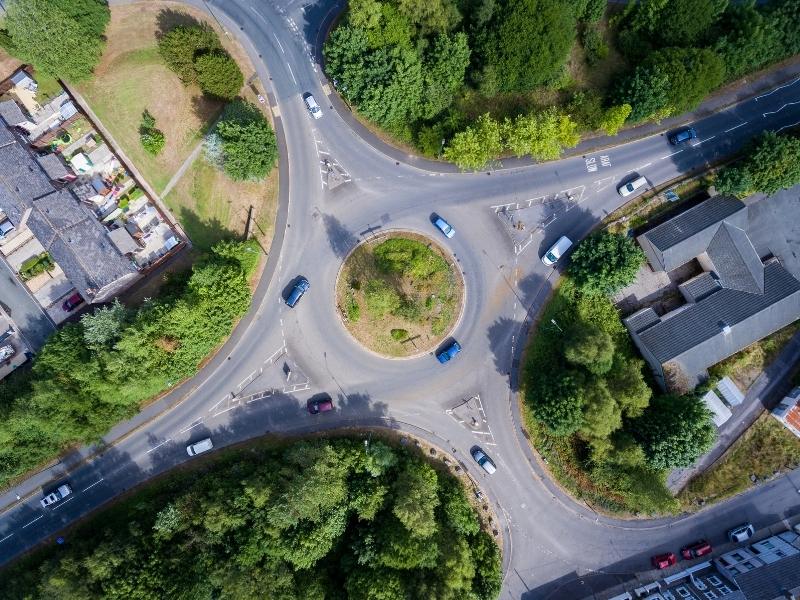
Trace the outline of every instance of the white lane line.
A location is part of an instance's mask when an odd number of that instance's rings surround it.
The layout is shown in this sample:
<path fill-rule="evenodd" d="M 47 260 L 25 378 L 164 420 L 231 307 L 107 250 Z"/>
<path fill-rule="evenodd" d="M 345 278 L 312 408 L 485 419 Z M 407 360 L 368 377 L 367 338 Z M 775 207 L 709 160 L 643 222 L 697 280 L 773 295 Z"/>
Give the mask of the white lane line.
<path fill-rule="evenodd" d="M 217 412 L 212 415 L 212 417 L 216 417 L 227 412 L 236 408 L 238 408 L 238 404 L 235 405 L 227 408 Z"/>
<path fill-rule="evenodd" d="M 709 141 L 715 139 L 716 136 L 711 136 L 708 138 L 706 138 L 702 140 L 700 140 L 691 147 L 696 147 L 702 144 L 707 141 Z"/>
<path fill-rule="evenodd" d="M 154 447 L 147 451 L 146 454 L 148 454 L 154 451 L 163 445 L 169 443 L 167 442 L 173 441 L 169 438 L 166 439 L 166 440 Z"/>
<path fill-rule="evenodd" d="M 0 543 L 1 543 L 8 539 L 14 535 L 14 533 L 12 533 L 7 536 L 1 539 L 0 538 Z"/>
<path fill-rule="evenodd" d="M 789 83 L 782 86 L 780 86 L 769 92 L 760 96 L 756 97 L 755 100 L 757 101 L 762 98 L 766 97 L 772 94 L 781 89 L 792 86 L 793 85 L 800 81 L 800 77 Z"/>
<path fill-rule="evenodd" d="M 22 529 L 26 528 L 44 517 L 44 515 L 40 515 L 40 516 L 23 526 Z"/>
<path fill-rule="evenodd" d="M 93 483 L 87 487 L 82 490 L 81 491 L 81 492 L 85 492 L 105 480 L 102 477 L 101 479 Z"/>
<path fill-rule="evenodd" d="M 671 157 L 680 153 L 684 151 L 686 149 L 682 149 L 661 157 L 660 159 L 665 159 Z"/>
<path fill-rule="evenodd" d="M 635 168 L 636 171 L 638 171 L 648 167 L 652 165 L 652 162 L 648 162 L 648 163 L 641 165 Z"/>
<path fill-rule="evenodd" d="M 800 125 L 800 121 L 797 122 L 789 125 L 786 125 L 780 128 L 776 131 L 776 133 L 779 132 L 784 129 L 789 128 L 796 127 L 794 126 Z"/>
<path fill-rule="evenodd" d="M 66 500 L 55 506 L 53 510 L 57 510 L 59 509 L 69 502 L 73 500 L 74 500 L 74 495 L 73 497 Z"/>
<path fill-rule="evenodd" d="M 273 35 L 281 51 L 281 52 L 285 54 L 285 51 L 283 47 L 276 34 L 273 31 Z M 256 10 L 254 9 L 253 9 L 254 11 Z"/>
<path fill-rule="evenodd" d="M 768 115 L 775 114 L 781 111 L 785 108 L 793 105 L 800 104 L 800 101 L 796 101 L 794 102 L 790 102 L 785 104 L 775 111 L 770 111 L 763 113 L 762 113 L 764 118 Z"/>
<path fill-rule="evenodd" d="M 184 433 L 198 426 L 203 424 L 202 419 L 197 422 L 184 429 L 180 430 L 180 433 Z"/>
<path fill-rule="evenodd" d="M 747 121 L 740 123 L 740 124 L 725 130 L 724 133 L 728 133 L 734 130 L 747 124 L 748 122 Z"/>
<path fill-rule="evenodd" d="M 293 81 L 297 86 L 297 82 L 294 75 L 290 65 L 287 63 L 286 65 L 289 71 Z"/>

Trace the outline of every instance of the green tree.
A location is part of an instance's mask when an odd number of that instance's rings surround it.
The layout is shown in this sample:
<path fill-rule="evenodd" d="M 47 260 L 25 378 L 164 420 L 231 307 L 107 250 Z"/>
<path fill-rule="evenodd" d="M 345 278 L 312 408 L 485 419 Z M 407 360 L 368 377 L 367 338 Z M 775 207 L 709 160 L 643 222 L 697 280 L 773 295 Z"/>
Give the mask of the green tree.
<path fill-rule="evenodd" d="M 507 92 L 523 92 L 556 79 L 566 61 L 576 35 L 576 16 L 569 3 L 558 0 L 509 0 L 502 11 L 495 12 L 496 24 L 490 28 L 488 40 L 483 49 L 482 64 L 492 66 L 497 74 L 500 90 Z"/>
<path fill-rule="evenodd" d="M 465 72 L 470 60 L 470 50 L 467 43 L 467 36 L 463 33 L 457 33 L 451 36 L 444 34 L 437 37 L 432 49 L 429 53 L 424 65 L 424 89 L 422 95 L 423 105 L 419 116 L 424 119 L 432 119 L 450 106 L 457 91 L 463 85 Z"/>
<path fill-rule="evenodd" d="M 781 134 L 768 131 L 755 140 L 745 152 L 745 156 L 738 164 L 724 168 L 715 182 L 716 188 L 721 193 L 745 197 L 757 192 L 773 194 L 782 189 L 787 189 L 800 182 L 800 138 L 787 134 Z"/>
<path fill-rule="evenodd" d="M 446 147 L 443 154 L 445 159 L 454 163 L 463 170 L 476 170 L 482 168 L 501 153 L 503 149 L 502 129 L 500 124 L 492 118 L 490 114 L 486 113 L 477 119 L 475 124 L 456 134 Z"/>
<path fill-rule="evenodd" d="M 365 287 L 365 300 L 367 311 L 375 318 L 379 318 L 396 311 L 401 306 L 402 301 L 398 293 L 385 282 L 382 280 L 369 280 Z"/>
<path fill-rule="evenodd" d="M 232 100 L 238 96 L 244 82 L 243 75 L 236 62 L 231 56 L 221 50 L 202 54 L 195 59 L 194 66 L 198 83 L 203 91 L 212 96 L 225 100 Z"/>
<path fill-rule="evenodd" d="M 584 323 L 578 323 L 570 332 L 570 336 L 565 340 L 564 356 L 570 363 L 584 367 L 591 373 L 595 375 L 603 375 L 611 369 L 614 358 L 615 348 L 613 341 L 609 333 L 597 327 Z"/>
<path fill-rule="evenodd" d="M 158 47 L 160 55 L 169 68 L 174 71 L 185 84 L 196 83 L 197 79 L 197 73 L 195 69 L 195 61 L 198 56 L 205 53 L 222 51 L 222 47 L 216 33 L 206 24 L 195 26 L 176 26 L 164 34 L 158 41 Z"/>
<path fill-rule="evenodd" d="M 717 432 L 710 418 L 710 413 L 698 397 L 691 395 L 662 395 L 654 398 L 641 417 L 637 419 L 631 430 L 642 445 L 648 464 L 654 469 L 669 469 L 689 466 L 712 446 Z"/>
<path fill-rule="evenodd" d="M 438 489 L 438 481 L 436 472 L 426 463 L 410 460 L 400 472 L 394 486 L 394 495 L 395 499 L 392 512 L 414 537 L 427 538 L 434 534 L 437 529 L 435 510 L 439 504 Z"/>
<path fill-rule="evenodd" d="M 585 7 L 582 14 L 578 15 L 579 20 L 590 23 L 595 23 L 601 20 L 605 13 L 608 2 L 607 0 L 587 0 Z"/>
<path fill-rule="evenodd" d="M 653 392 L 644 379 L 643 372 L 644 362 L 639 359 L 625 357 L 624 355 L 616 353 L 612 370 L 607 375 L 605 381 L 610 392 L 620 407 L 625 417 L 631 418 L 640 416 L 649 403 Z"/>
<path fill-rule="evenodd" d="M 142 115 L 139 131 L 140 141 L 145 150 L 152 155 L 157 155 L 163 150 L 165 143 L 165 137 L 162 131 L 158 130 L 155 126 L 156 122 L 154 117 L 146 109 Z"/>
<path fill-rule="evenodd" d="M 632 108 L 630 104 L 622 104 L 610 107 L 605 111 L 599 124 L 599 126 L 608 136 L 616 136 L 623 125 L 631 114 Z"/>
<path fill-rule="evenodd" d="M 583 423 L 580 429 L 580 433 L 587 438 L 606 438 L 622 426 L 622 417 L 620 408 L 603 380 L 597 380 L 588 387 L 584 395 L 584 404 Z"/>
<path fill-rule="evenodd" d="M 572 254 L 568 272 L 583 291 L 590 293 L 612 294 L 633 282 L 640 267 L 644 260 L 644 254 L 632 239 L 620 234 L 613 234 L 604 230 L 583 240 Z"/>
<path fill-rule="evenodd" d="M 659 14 L 657 27 L 654 32 L 659 36 L 664 45 L 689 47 L 701 45 L 708 33 L 719 19 L 727 7 L 729 0 L 671 0 L 665 3 Z"/>
<path fill-rule="evenodd" d="M 234 180 L 258 180 L 267 176 L 277 162 L 277 144 L 274 132 L 269 123 L 258 108 L 253 104 L 238 98 L 226 106 L 213 132 L 219 139 L 221 145 L 224 171 Z"/>
<path fill-rule="evenodd" d="M 539 160 L 553 160 L 558 158 L 566 147 L 572 147 L 576 145 L 580 138 L 577 132 L 577 124 L 571 120 L 569 116 L 562 114 L 555 107 L 540 113 L 517 117 L 514 121 L 507 119 L 503 125 L 503 132 L 506 146 L 517 156 L 528 154 L 533 158 Z"/>
<path fill-rule="evenodd" d="M 635 69 L 633 73 L 620 79 L 617 83 L 613 94 L 615 103 L 631 105 L 630 119 L 635 122 L 653 118 L 662 118 L 669 115 L 673 110 L 669 103 L 670 98 L 669 89 L 671 84 L 669 75 L 660 68 L 647 65 L 641 65 Z"/>
<path fill-rule="evenodd" d="M 109 347 L 121 337 L 126 323 L 127 315 L 127 310 L 116 298 L 112 304 L 96 309 L 93 314 L 86 313 L 81 318 L 84 339 L 87 346 L 93 349 L 98 349 Z"/>
<path fill-rule="evenodd" d="M 60 77 L 77 82 L 88 78 L 101 57 L 105 42 L 103 35 L 110 13 L 106 3 L 95 0 L 81 0 L 74 2 L 67 0 L 16 0 L 7 6 L 5 27 L 13 43 L 13 49 L 20 58 L 33 64 L 35 68 L 54 77 Z"/>
<path fill-rule="evenodd" d="M 418 26 L 422 35 L 433 33 L 442 33 L 452 30 L 462 19 L 456 4 L 453 0 L 398 0 L 397 5 L 399 12 L 405 16 L 412 23 Z"/>
<path fill-rule="evenodd" d="M 537 420 L 544 424 L 552 435 L 559 436 L 567 436 L 578 430 L 583 425 L 583 409 L 585 402 L 579 377 L 569 373 L 560 373 L 554 377 L 543 376 L 537 379 L 536 383 L 529 396 L 532 400 L 534 414 Z"/>

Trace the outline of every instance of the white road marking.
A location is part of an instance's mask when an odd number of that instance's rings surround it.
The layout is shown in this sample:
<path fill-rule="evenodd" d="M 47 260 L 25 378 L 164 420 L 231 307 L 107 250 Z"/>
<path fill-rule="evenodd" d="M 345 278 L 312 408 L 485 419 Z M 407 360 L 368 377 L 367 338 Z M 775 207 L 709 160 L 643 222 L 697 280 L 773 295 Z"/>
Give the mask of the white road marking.
<path fill-rule="evenodd" d="M 781 111 L 785 108 L 792 105 L 800 104 L 800 101 L 796 101 L 794 102 L 790 102 L 785 104 L 775 111 L 770 111 L 763 113 L 762 114 L 764 118 L 768 115 L 775 114 L 776 114 Z"/>
<path fill-rule="evenodd" d="M 780 128 L 776 131 L 776 133 L 779 132 L 784 129 L 794 127 L 798 125 L 800 125 L 800 121 L 797 122 L 789 125 L 786 125 Z"/>
<path fill-rule="evenodd" d="M 0 538 L 0 543 L 1 543 L 8 539 L 14 535 L 14 533 L 12 533 L 7 536 L 1 539 Z"/>
<path fill-rule="evenodd" d="M 780 86 L 767 93 L 757 97 L 754 99 L 757 101 L 762 98 L 766 97 L 774 93 L 779 90 L 784 88 L 789 87 L 800 81 L 800 78 L 798 78 L 793 81 L 789 83 L 782 86 Z"/>
<path fill-rule="evenodd" d="M 725 130 L 724 133 L 727 133 L 732 131 L 747 124 L 748 122 L 747 121 L 740 123 L 740 124 Z"/>
<path fill-rule="evenodd" d="M 44 517 L 44 515 L 40 515 L 40 516 L 23 526 L 22 529 L 26 528 Z"/>
<path fill-rule="evenodd" d="M 74 496 L 62 502 L 56 506 L 55 506 L 53 510 L 57 510 L 59 509 L 69 502 L 73 500 L 74 500 Z"/>
<path fill-rule="evenodd" d="M 637 171 L 648 167 L 652 165 L 652 162 L 648 162 L 648 163 L 641 165 L 635 168 Z"/>
<path fill-rule="evenodd" d="M 167 439 L 156 446 L 147 451 L 146 454 L 148 454 L 152 452 L 168 442 L 173 441 L 169 438 L 167 438 Z"/>
<path fill-rule="evenodd" d="M 273 35 L 281 51 L 281 52 L 285 54 L 285 51 L 283 47 L 276 34 L 273 31 Z M 254 9 L 253 9 L 254 11 L 256 10 Z"/>
<path fill-rule="evenodd" d="M 238 403 L 234 405 L 220 411 L 216 412 L 212 415 L 212 417 L 216 417 L 238 407 Z"/>
<path fill-rule="evenodd" d="M 296 86 L 297 84 L 297 82 L 294 75 L 290 65 L 287 63 L 286 65 L 292 78 L 292 79 Z"/>
<path fill-rule="evenodd" d="M 600 158 L 601 162 L 601 166 L 606 167 L 610 167 L 611 165 L 611 161 L 610 156 L 606 155 L 601 155 Z"/>
<path fill-rule="evenodd" d="M 709 141 L 715 139 L 716 136 L 710 136 L 710 137 L 700 140 L 691 147 L 696 147 L 702 144 L 707 141 Z"/>
<path fill-rule="evenodd" d="M 198 426 L 203 424 L 202 419 L 195 423 L 184 429 L 180 430 L 180 433 L 184 433 Z"/>
<path fill-rule="evenodd" d="M 671 157 L 684 151 L 684 149 L 682 149 L 664 156 L 659 159 L 665 159 Z"/>
<path fill-rule="evenodd" d="M 104 478 L 102 478 L 97 481 L 93 483 L 87 487 L 82 490 L 81 491 L 81 492 L 85 492 L 90 489 L 96 485 L 97 485 L 103 481 L 104 481 Z"/>

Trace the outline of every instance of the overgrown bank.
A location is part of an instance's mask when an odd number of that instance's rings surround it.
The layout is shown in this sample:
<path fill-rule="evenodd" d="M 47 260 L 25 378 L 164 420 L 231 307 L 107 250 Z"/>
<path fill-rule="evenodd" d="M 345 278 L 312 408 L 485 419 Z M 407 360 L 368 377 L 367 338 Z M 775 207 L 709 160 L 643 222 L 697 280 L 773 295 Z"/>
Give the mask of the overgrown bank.
<path fill-rule="evenodd" d="M 262 446 L 224 452 L 218 459 L 149 486 L 67 534 L 67 544 L 35 553 L 0 576 L 0 596 L 9 600 L 66 597 L 87 599 L 174 598 L 211 598 L 238 600 L 269 598 L 308 600 L 332 598 L 397 600 L 419 598 L 492 600 L 498 596 L 501 582 L 500 553 L 490 535 L 481 530 L 479 520 L 459 481 L 443 470 L 430 465 L 418 452 L 374 440 L 365 445 L 361 439 L 338 438 L 303 442 L 277 447 Z"/>
<path fill-rule="evenodd" d="M 159 297 L 148 301 L 135 310 L 128 310 L 118 303 L 87 314 L 79 322 L 69 324 L 50 337 L 35 359 L 30 370 L 18 371 L 0 384 L 0 487 L 57 455 L 70 446 L 94 442 L 116 423 L 136 413 L 141 403 L 195 373 L 202 362 L 231 332 L 235 323 L 248 309 L 251 298 L 249 282 L 261 255 L 256 243 L 220 242 L 193 266 L 191 272 L 175 277 L 163 287 Z"/>

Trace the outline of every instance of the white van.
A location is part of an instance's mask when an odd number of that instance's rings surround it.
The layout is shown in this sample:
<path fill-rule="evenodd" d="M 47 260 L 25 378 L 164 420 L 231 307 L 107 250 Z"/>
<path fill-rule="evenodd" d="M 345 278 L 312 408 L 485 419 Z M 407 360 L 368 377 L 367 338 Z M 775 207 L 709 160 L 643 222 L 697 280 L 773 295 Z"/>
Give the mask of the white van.
<path fill-rule="evenodd" d="M 210 438 L 206 438 L 193 444 L 189 445 L 186 449 L 189 456 L 195 456 L 202 453 L 209 451 L 213 448 L 213 444 Z"/>
<path fill-rule="evenodd" d="M 557 241 L 544 255 L 541 259 L 544 265 L 549 267 L 554 265 L 572 245 L 572 241 L 566 236 L 562 236 Z"/>
<path fill-rule="evenodd" d="M 312 94 L 308 93 L 304 98 L 304 101 L 308 110 L 312 116 L 316 119 L 322 118 L 322 111 L 320 107 L 316 102 Z"/>
<path fill-rule="evenodd" d="M 622 197 L 626 197 L 632 194 L 637 190 L 643 188 L 647 186 L 647 181 L 645 177 L 641 176 L 629 182 L 618 187 L 618 192 Z"/>

